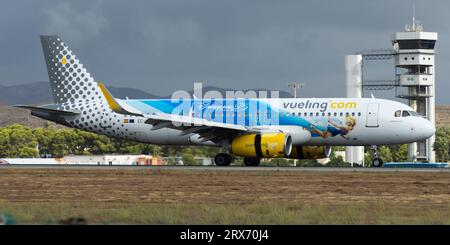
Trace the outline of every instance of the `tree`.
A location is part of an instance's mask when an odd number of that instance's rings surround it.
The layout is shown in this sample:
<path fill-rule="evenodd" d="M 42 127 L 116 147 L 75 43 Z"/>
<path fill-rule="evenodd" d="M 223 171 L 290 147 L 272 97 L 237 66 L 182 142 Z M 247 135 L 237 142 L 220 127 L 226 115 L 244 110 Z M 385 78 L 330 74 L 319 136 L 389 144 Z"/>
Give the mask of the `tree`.
<path fill-rule="evenodd" d="M 265 161 L 261 162 L 261 165 L 270 166 L 293 166 L 293 161 L 292 159 L 280 158 L 271 158 L 273 159 L 263 160 Z"/>
<path fill-rule="evenodd" d="M 388 146 L 380 146 L 378 150 L 379 150 L 379 156 L 382 160 L 384 162 L 392 162 L 394 158 L 393 159 L 393 154 L 391 148 Z M 373 150 L 369 148 L 367 148 L 365 152 L 364 159 L 365 165 L 368 166 L 372 164 L 373 158 Z"/>
<path fill-rule="evenodd" d="M 339 155 L 337 156 L 334 154 L 330 156 L 330 160 L 327 164 L 326 166 L 331 167 L 350 167 L 351 165 L 350 163 L 345 161 L 342 156 Z"/>
<path fill-rule="evenodd" d="M 448 125 L 442 124 L 437 126 L 436 131 L 436 136 L 435 141 L 433 145 L 433 148 L 436 152 L 438 162 L 439 161 L 448 161 L 449 157 L 450 147 L 449 143 L 450 137 L 450 126 Z"/>
<path fill-rule="evenodd" d="M 449 145 L 448 138 L 441 136 L 437 136 L 433 145 L 433 149 L 436 151 L 437 161 L 439 161 L 443 162 L 448 160 L 449 154 Z"/>
<path fill-rule="evenodd" d="M 38 157 L 38 143 L 35 136 L 33 134 L 31 128 L 18 124 L 14 124 L 0 129 L 0 157 Z"/>
<path fill-rule="evenodd" d="M 408 160 L 408 146 L 407 144 L 404 144 L 400 145 L 396 145 L 391 147 L 392 153 L 392 157 L 394 162 L 404 162 Z"/>
<path fill-rule="evenodd" d="M 185 165 L 197 165 L 197 164 L 195 160 L 194 156 L 191 151 L 186 151 L 182 153 L 182 158 L 184 166 Z"/>

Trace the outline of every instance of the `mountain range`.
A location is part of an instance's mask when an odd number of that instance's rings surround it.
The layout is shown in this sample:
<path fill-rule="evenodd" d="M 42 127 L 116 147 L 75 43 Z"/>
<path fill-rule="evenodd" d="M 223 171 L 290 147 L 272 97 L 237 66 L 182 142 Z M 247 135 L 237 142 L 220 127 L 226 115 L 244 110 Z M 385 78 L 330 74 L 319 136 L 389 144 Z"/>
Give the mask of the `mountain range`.
<path fill-rule="evenodd" d="M 0 84 L 0 104 L 6 105 L 23 104 L 28 104 L 32 105 L 39 104 L 52 103 L 53 99 L 51 93 L 50 82 L 34 82 L 23 84 L 7 86 Z M 133 99 L 153 99 L 170 98 L 172 95 L 162 96 L 154 95 L 139 89 L 124 87 L 107 86 L 108 90 L 116 97 L 122 99 L 126 98 Z M 203 93 L 212 90 L 218 91 L 223 95 L 225 95 L 225 91 L 229 91 L 233 89 L 228 89 L 211 86 L 203 87 Z M 284 91 L 279 91 L 279 98 L 290 98 L 293 96 L 289 93 Z M 257 91 L 266 91 L 263 89 L 251 89 Z M 192 95 L 193 91 L 187 91 Z M 245 92 L 249 90 L 244 90 Z"/>

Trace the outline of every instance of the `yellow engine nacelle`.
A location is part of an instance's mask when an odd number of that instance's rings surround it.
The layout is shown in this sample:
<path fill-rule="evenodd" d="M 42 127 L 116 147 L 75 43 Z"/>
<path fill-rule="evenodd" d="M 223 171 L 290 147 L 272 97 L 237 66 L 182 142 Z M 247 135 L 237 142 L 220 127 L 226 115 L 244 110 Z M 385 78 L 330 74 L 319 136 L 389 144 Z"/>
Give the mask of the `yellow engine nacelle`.
<path fill-rule="evenodd" d="M 294 146 L 289 157 L 289 158 L 298 159 L 315 159 L 326 158 L 330 156 L 331 152 L 331 147 L 329 146 L 305 146 L 298 145 Z"/>
<path fill-rule="evenodd" d="M 292 139 L 289 135 L 281 133 L 267 133 L 265 134 L 251 134 L 239 136 L 235 138 L 231 141 L 231 153 L 238 156 L 247 157 L 267 158 L 286 157 L 291 154 L 292 146 Z"/>

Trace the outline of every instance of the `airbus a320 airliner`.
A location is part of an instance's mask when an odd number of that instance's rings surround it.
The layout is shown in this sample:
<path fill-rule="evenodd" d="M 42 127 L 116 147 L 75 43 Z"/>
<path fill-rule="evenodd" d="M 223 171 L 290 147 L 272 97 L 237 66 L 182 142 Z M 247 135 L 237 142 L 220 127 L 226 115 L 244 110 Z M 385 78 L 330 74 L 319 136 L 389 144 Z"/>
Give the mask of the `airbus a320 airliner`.
<path fill-rule="evenodd" d="M 246 166 L 258 166 L 261 158 L 317 159 L 328 157 L 332 146 L 354 146 L 399 144 L 415 142 L 429 138 L 436 132 L 434 124 L 418 115 L 413 109 L 404 104 L 389 100 L 370 98 L 308 98 L 264 99 L 260 98 L 212 99 L 126 99 L 114 98 L 104 85 L 95 81 L 74 53 L 58 36 L 41 36 L 41 40 L 55 104 L 37 106 L 17 105 L 31 110 L 32 115 L 71 127 L 109 136 L 153 144 L 217 146 L 222 148 L 222 152 L 215 157 L 215 165 L 228 166 L 233 160 L 233 156 L 242 156 Z M 372 165 L 380 167 L 383 163 L 376 152 Z"/>

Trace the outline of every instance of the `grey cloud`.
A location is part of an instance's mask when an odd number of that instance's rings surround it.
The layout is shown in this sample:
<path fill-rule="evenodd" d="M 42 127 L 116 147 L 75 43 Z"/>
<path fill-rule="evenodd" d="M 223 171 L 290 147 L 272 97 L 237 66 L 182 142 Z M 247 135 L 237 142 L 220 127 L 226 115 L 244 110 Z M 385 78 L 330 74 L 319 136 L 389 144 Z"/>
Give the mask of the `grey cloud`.
<path fill-rule="evenodd" d="M 373 1 L 348 0 L 336 1 L 315 0 L 311 1 L 213 1 L 209 0 L 101 1 L 29 1 L 6 1 L 0 10 L 0 28 L 5 35 L 0 36 L 2 50 L 0 58 L 0 84 L 9 84 L 48 79 L 38 38 L 39 34 L 58 34 L 69 44 L 96 79 L 115 86 L 126 86 L 138 88 L 157 94 L 166 95 L 178 89 L 192 89 L 192 82 L 201 81 L 208 85 L 239 89 L 260 88 L 287 90 L 286 82 L 299 81 L 307 84 L 300 94 L 313 97 L 331 97 L 344 95 L 344 56 L 366 49 L 390 48 L 390 33 L 403 30 L 405 24 L 410 23 L 412 12 L 412 2 L 407 0 L 391 1 L 387 0 Z M 449 21 L 450 1 L 416 1 L 416 11 L 426 30 L 439 32 L 437 63 L 437 103 L 450 103 L 444 92 L 450 90 L 450 85 L 444 80 L 450 76 L 449 63 Z M 369 64 L 368 75 L 374 79 L 390 78 L 393 69 L 388 65 Z"/>
<path fill-rule="evenodd" d="M 76 6 L 72 4 L 74 2 L 60 1 L 50 5 L 45 11 L 45 19 L 44 28 L 47 33 L 64 33 L 64 38 L 77 43 L 81 43 L 85 41 L 88 41 L 94 37 L 101 34 L 102 30 L 107 24 L 107 20 L 102 11 L 103 5 L 103 1 L 92 1 L 90 4 L 82 6 Z"/>

